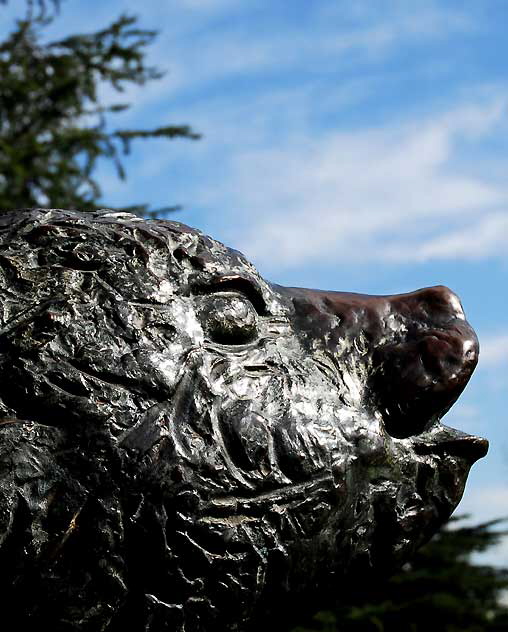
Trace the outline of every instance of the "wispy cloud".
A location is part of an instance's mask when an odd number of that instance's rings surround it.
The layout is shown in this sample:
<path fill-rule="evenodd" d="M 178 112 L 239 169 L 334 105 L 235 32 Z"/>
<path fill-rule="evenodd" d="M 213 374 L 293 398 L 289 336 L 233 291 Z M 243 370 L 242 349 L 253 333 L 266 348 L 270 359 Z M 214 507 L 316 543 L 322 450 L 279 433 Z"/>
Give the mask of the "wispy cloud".
<path fill-rule="evenodd" d="M 327 263 L 416 263 L 440 260 L 469 260 L 505 256 L 508 251 L 508 186 L 503 175 L 508 167 L 508 158 L 498 156 L 490 172 L 463 159 L 464 155 L 474 155 L 490 138 L 507 132 L 508 98 L 503 89 L 457 104 L 446 111 L 422 118 L 418 112 L 413 119 L 343 132 L 340 128 L 316 131 L 312 124 L 315 91 L 305 86 L 298 90 L 282 89 L 229 103 L 221 97 L 210 98 L 204 109 L 201 104 L 188 108 L 187 115 L 197 129 L 205 132 L 205 140 L 187 149 L 179 148 L 177 157 L 170 150 L 164 153 L 143 149 L 135 175 L 122 187 L 126 198 L 140 187 L 135 178 L 178 171 L 180 162 L 185 165 L 187 186 L 194 204 L 202 208 L 222 210 L 214 222 L 230 226 L 221 237 L 245 252 L 265 269 Z M 353 104 L 376 86 L 365 83 L 360 91 L 355 81 L 342 85 L 334 94 L 335 103 Z"/>
<path fill-rule="evenodd" d="M 350 133 L 337 132 L 318 137 L 300 137 L 273 148 L 238 153 L 234 157 L 234 185 L 228 194 L 233 196 L 236 210 L 249 209 L 249 222 L 241 226 L 237 239 L 258 261 L 270 259 L 275 264 L 289 266 L 306 261 L 419 261 L 504 255 L 508 246 L 508 187 L 503 183 L 462 171 L 459 163 L 461 144 L 479 142 L 502 124 L 507 111 L 507 99 L 503 96 L 487 102 L 457 107 L 447 113 L 412 124 L 393 124 L 380 129 L 366 129 Z"/>
<path fill-rule="evenodd" d="M 431 1 L 408 3 L 341 2 L 337 7 L 304 10 L 306 19 L 293 20 L 290 9 L 271 10 L 260 0 L 243 12 L 256 11 L 257 32 L 245 15 L 238 21 L 231 0 L 178 0 L 170 6 L 149 0 L 143 4 L 141 23 L 148 26 L 165 25 L 151 55 L 158 66 L 168 65 L 172 72 L 163 79 L 120 95 L 134 107 L 117 118 L 118 124 L 139 126 L 189 122 L 206 136 L 204 142 L 193 146 L 194 162 L 183 153 L 140 151 L 137 167 L 129 170 L 129 182 L 120 186 L 103 176 L 105 196 L 126 198 L 114 203 L 129 203 L 127 197 L 141 189 L 142 176 L 152 178 L 182 163 L 202 174 L 194 179 L 186 175 L 190 198 L 203 208 L 221 208 L 221 221 L 226 224 L 234 211 L 235 225 L 227 237 L 265 267 L 302 265 L 312 262 L 412 262 L 504 256 L 508 239 L 508 187 L 502 179 L 460 167 L 463 144 L 473 147 L 505 124 L 508 99 L 504 93 L 476 103 L 473 95 L 440 114 L 422 116 L 421 110 L 403 117 L 404 123 L 386 119 L 378 127 L 357 126 L 354 131 L 340 124 L 340 111 L 368 96 L 388 77 L 371 72 L 391 55 L 400 55 L 402 50 L 479 28 L 469 14 Z M 82 25 L 86 3 L 67 1 L 55 29 Z M 135 0 L 115 1 L 108 5 L 109 18 L 121 10 L 139 12 Z M 338 69 L 357 66 L 371 69 L 362 79 L 338 78 Z M 118 100 L 111 90 L 104 98 Z M 323 84 L 323 75 L 334 79 Z"/>
<path fill-rule="evenodd" d="M 301 84 L 309 80 L 306 75 L 318 72 L 335 74 L 342 68 L 352 68 L 358 64 L 367 63 L 379 66 L 391 55 L 395 54 L 405 45 L 423 45 L 458 32 L 468 32 L 476 27 L 463 11 L 446 9 L 431 2 L 408 6 L 404 3 L 388 2 L 382 10 L 363 9 L 357 19 L 358 11 L 344 2 L 332 11 L 319 6 L 306 12 L 306 20 L 292 20 L 292 7 L 275 11 L 264 2 L 252 2 L 243 14 L 253 13 L 255 19 L 234 20 L 239 5 L 229 0 L 179 0 L 167 5 L 151 0 L 143 4 L 141 23 L 158 27 L 164 24 L 156 44 L 151 48 L 150 58 L 153 63 L 170 71 L 164 80 L 141 88 L 130 87 L 125 98 L 136 105 L 126 117 L 136 116 L 145 107 L 211 87 L 216 90 L 223 82 L 234 80 L 258 83 L 260 76 L 276 78 L 291 73 Z M 133 0 L 108 4 L 109 15 L 123 10 L 139 14 L 139 4 Z M 80 15 L 67 16 L 64 11 L 61 22 L 56 25 L 59 32 L 80 23 Z M 252 24 L 262 24 L 263 28 L 255 30 Z"/>
<path fill-rule="evenodd" d="M 465 495 L 456 512 L 457 515 L 469 514 L 470 517 L 465 524 L 470 524 L 472 525 L 502 518 L 508 518 L 508 486 L 502 485 L 482 485 L 466 491 Z M 499 544 L 483 554 L 477 555 L 476 559 L 478 563 L 489 564 L 496 566 L 508 567 L 508 537 L 504 536 Z M 504 522 L 498 526 L 498 530 L 506 530 L 508 523 Z"/>
<path fill-rule="evenodd" d="M 456 514 L 471 514 L 472 519 L 476 521 L 484 521 L 493 520 L 504 517 L 508 517 L 508 485 L 492 485 L 479 485 L 472 489 L 467 489 L 463 499 Z"/>
<path fill-rule="evenodd" d="M 172 5 L 173 10 L 177 8 L 189 9 L 199 11 L 214 11 L 227 9 L 236 4 L 236 0 L 173 0 Z"/>
<path fill-rule="evenodd" d="M 508 365 L 508 333 L 503 332 L 494 335 L 486 336 L 481 339 L 480 362 L 479 366 L 482 368 L 491 368 L 500 366 L 504 364 Z"/>
<path fill-rule="evenodd" d="M 446 234 L 430 240 L 420 246 L 418 253 L 420 260 L 439 259 L 478 259 L 487 257 L 506 256 L 508 243 L 508 203 L 502 212 L 484 213 L 482 217 L 473 220 L 466 226 L 453 230 Z"/>

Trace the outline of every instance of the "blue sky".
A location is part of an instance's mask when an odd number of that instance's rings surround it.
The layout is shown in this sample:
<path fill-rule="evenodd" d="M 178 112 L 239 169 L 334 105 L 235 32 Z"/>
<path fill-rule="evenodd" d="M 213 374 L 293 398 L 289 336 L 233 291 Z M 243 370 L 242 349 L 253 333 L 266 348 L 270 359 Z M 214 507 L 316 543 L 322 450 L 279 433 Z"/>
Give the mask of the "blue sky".
<path fill-rule="evenodd" d="M 98 175 L 104 191 L 104 203 L 119 206 L 148 201 L 156 207 L 180 202 L 186 209 L 174 216 L 243 251 L 270 280 L 285 284 L 374 293 L 403 292 L 435 284 L 447 284 L 461 296 L 468 318 L 479 333 L 482 349 L 479 367 L 460 401 L 447 416 L 448 423 L 491 439 L 490 455 L 474 467 L 459 513 L 471 512 L 476 521 L 508 514 L 508 438 L 505 430 L 508 386 L 508 178 L 508 38 L 508 3 L 503 0 L 410 0 L 143 0 L 66 0 L 51 30 L 55 36 L 102 27 L 123 11 L 139 15 L 142 26 L 161 30 L 149 52 L 150 61 L 169 72 L 161 81 L 127 91 L 119 99 L 131 101 L 134 107 L 117 118 L 117 126 L 150 127 L 172 123 L 189 123 L 204 136 L 201 141 L 140 142 L 126 161 L 128 180 L 119 181 L 111 167 L 102 163 Z M 19 0 L 0 10 L 0 27 L 5 33 L 21 4 Z M 495 555 L 508 565 L 508 543 Z M 118 98 L 105 89 L 105 100 Z"/>

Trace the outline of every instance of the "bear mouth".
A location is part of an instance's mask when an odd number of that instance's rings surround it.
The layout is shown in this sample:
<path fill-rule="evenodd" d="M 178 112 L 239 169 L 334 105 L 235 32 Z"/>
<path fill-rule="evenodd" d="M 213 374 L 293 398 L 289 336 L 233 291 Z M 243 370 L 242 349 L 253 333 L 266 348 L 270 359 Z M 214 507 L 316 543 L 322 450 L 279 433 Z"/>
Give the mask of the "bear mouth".
<path fill-rule="evenodd" d="M 307 503 L 310 499 L 314 503 L 319 503 L 320 499 L 327 497 L 334 488 L 334 477 L 332 473 L 317 474 L 308 481 L 284 484 L 271 489 L 256 493 L 245 495 L 228 494 L 214 497 L 204 504 L 199 521 L 207 523 L 231 523 L 239 524 L 262 518 L 268 510 L 282 512 L 289 508 L 296 503 Z"/>
<path fill-rule="evenodd" d="M 428 455 L 445 457 L 450 456 L 464 459 L 471 464 L 482 458 L 487 454 L 489 447 L 489 443 L 486 439 L 473 435 L 468 434 L 442 424 L 437 424 L 427 432 L 413 438 L 412 445 L 415 453 L 423 456 Z"/>
<path fill-rule="evenodd" d="M 203 506 L 200 522 L 221 523 L 233 521 L 237 524 L 254 520 L 263 516 L 266 510 L 272 510 L 275 506 L 279 512 L 291 507 L 296 503 L 319 502 L 331 493 L 342 495 L 333 472 L 316 472 L 314 476 L 305 481 L 284 484 L 251 493 L 219 495 L 212 498 Z M 440 462 L 434 466 L 438 469 L 442 467 L 453 468 L 459 464 L 458 470 L 463 470 L 466 474 L 472 464 L 487 454 L 489 444 L 487 440 L 438 423 L 424 433 L 410 440 L 411 447 L 418 456 L 433 457 Z M 465 482 L 465 478 L 457 471 L 459 482 Z"/>

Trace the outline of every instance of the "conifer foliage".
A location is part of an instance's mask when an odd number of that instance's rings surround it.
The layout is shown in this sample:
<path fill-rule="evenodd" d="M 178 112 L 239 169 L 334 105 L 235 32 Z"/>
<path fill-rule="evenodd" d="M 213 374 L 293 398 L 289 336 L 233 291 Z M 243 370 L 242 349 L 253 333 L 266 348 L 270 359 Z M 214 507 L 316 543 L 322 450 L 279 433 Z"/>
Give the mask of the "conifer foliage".
<path fill-rule="evenodd" d="M 146 50 L 156 36 L 156 32 L 140 28 L 135 17 L 123 15 L 104 28 L 96 32 L 75 34 L 56 41 L 46 41 L 46 29 L 58 16 L 59 0 L 30 0 L 23 19 L 18 20 L 14 29 L 0 45 L 0 209 L 39 206 L 87 209 L 96 209 L 102 193 L 94 175 L 98 160 L 104 158 L 113 162 L 120 178 L 126 177 L 120 156 L 128 152 L 133 140 L 161 137 L 171 139 L 179 137 L 195 139 L 199 136 L 186 125 L 172 125 L 146 129 L 110 129 L 114 115 L 129 108 L 129 104 L 121 102 L 105 104 L 101 101 L 101 87 L 108 86 L 120 94 L 129 84 L 142 85 L 161 78 L 162 72 L 146 64 Z M 140 205 L 129 210 L 146 211 L 146 206 Z"/>
<path fill-rule="evenodd" d="M 418 552 L 410 564 L 391 578 L 368 585 L 363 582 L 357 584 L 342 604 L 332 611 L 320 612 L 307 624 L 297 628 L 292 632 L 430 632 L 506 632 L 508 628 L 508 609 L 506 599 L 508 587 L 508 569 L 475 563 L 473 554 L 484 551 L 499 543 L 507 532 L 496 530 L 499 520 L 470 527 L 449 527 L 443 530 Z"/>

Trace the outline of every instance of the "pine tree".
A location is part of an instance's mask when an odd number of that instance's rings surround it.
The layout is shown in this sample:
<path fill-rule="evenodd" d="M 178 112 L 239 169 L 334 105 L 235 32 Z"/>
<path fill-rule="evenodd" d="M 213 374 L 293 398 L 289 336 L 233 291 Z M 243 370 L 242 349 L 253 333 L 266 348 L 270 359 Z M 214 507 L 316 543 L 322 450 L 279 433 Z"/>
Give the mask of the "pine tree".
<path fill-rule="evenodd" d="M 41 206 L 86 209 L 97 209 L 102 193 L 94 175 L 99 158 L 113 160 L 120 178 L 126 177 L 120 156 L 130 151 L 131 141 L 158 137 L 195 139 L 199 137 L 188 125 L 158 127 L 154 129 L 110 129 L 110 120 L 115 114 L 127 109 L 129 104 L 120 102 L 105 106 L 99 99 L 99 86 L 107 84 L 120 93 L 129 84 L 142 85 L 161 78 L 163 73 L 145 63 L 146 48 L 156 36 L 156 32 L 139 28 L 135 17 L 123 15 L 101 30 L 87 34 L 74 34 L 57 41 L 43 42 L 44 29 L 58 16 L 59 0 L 29 0 L 26 16 L 17 21 L 15 28 L 0 45 L 0 209 Z M 140 204 L 128 210 L 147 212 L 146 206 Z"/>
<path fill-rule="evenodd" d="M 416 554 L 413 560 L 398 573 L 389 579 L 369 585 L 364 581 L 343 598 L 342 604 L 330 611 L 317 613 L 311 622 L 297 628 L 292 632 L 430 632 L 506 632 L 508 628 L 508 608 L 505 601 L 508 587 L 508 569 L 478 564 L 474 561 L 473 554 L 484 551 L 497 544 L 507 533 L 493 529 L 501 521 L 493 521 L 471 527 L 450 527 L 444 529 Z"/>

